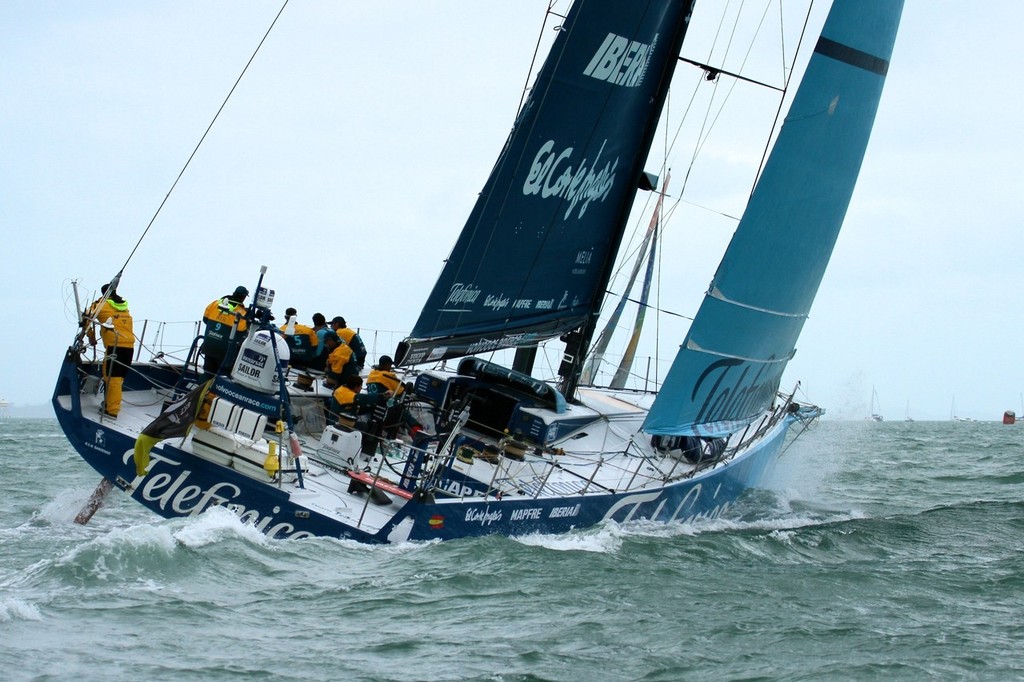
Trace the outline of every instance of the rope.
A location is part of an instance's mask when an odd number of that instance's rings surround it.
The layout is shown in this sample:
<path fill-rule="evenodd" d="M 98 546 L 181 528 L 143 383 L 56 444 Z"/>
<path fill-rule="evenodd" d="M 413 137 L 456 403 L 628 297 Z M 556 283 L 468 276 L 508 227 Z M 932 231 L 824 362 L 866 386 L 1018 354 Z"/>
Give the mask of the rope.
<path fill-rule="evenodd" d="M 122 273 L 127 266 L 151 228 L 159 214 L 195 156 L 235 90 L 281 15 L 289 1 L 285 0 L 270 26 L 262 38 L 212 119 L 210 123 L 161 202 L 121 268 Z"/>

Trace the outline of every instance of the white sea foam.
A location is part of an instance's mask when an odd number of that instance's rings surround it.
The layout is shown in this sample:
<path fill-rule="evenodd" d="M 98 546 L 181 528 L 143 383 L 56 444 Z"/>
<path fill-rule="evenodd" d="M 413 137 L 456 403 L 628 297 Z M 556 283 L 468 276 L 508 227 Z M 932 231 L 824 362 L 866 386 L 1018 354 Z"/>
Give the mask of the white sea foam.
<path fill-rule="evenodd" d="M 513 537 L 512 539 L 525 545 L 541 547 L 558 551 L 576 551 L 602 553 L 613 553 L 621 547 L 623 535 L 619 525 L 609 522 L 594 529 L 565 534 L 533 534 Z"/>
<path fill-rule="evenodd" d="M 6 622 L 20 620 L 25 620 L 38 621 L 42 620 L 42 615 L 38 608 L 34 604 L 21 599 L 13 598 L 4 598 L 0 600 L 0 622 Z"/>
<path fill-rule="evenodd" d="M 66 488 L 57 493 L 51 500 L 47 502 L 39 509 L 38 516 L 44 520 L 55 525 L 64 525 L 72 523 L 79 512 L 87 502 L 92 491 L 81 488 Z"/>
<path fill-rule="evenodd" d="M 382 554 L 391 555 L 405 555 L 420 552 L 431 546 L 439 544 L 443 541 L 439 539 L 427 540 L 405 541 L 386 544 L 369 544 L 350 539 L 314 538 L 302 539 L 302 542 L 319 542 L 326 541 L 337 544 L 350 550 L 378 555 Z"/>
<path fill-rule="evenodd" d="M 268 538 L 251 524 L 243 523 L 235 513 L 223 507 L 213 507 L 196 516 L 185 518 L 173 533 L 174 540 L 189 548 L 197 548 L 220 542 L 228 538 L 238 537 L 256 545 L 267 545 Z"/>

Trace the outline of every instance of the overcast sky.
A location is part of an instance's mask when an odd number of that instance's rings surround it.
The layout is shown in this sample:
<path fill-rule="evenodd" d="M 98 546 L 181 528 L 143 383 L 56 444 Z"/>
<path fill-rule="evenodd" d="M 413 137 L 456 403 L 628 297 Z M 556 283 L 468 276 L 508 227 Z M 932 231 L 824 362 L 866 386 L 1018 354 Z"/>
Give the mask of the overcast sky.
<path fill-rule="evenodd" d="M 126 269 L 121 288 L 137 319 L 168 320 L 187 330 L 209 301 L 243 283 L 252 290 L 261 264 L 269 265 L 268 284 L 277 291 L 276 312 L 295 305 L 304 321 L 315 311 L 345 315 L 353 326 L 386 332 L 378 340 L 388 350 L 409 330 L 510 129 L 539 31 L 545 0 L 401 2 L 311 2 L 292 0 Z M 847 221 L 783 384 L 803 381 L 803 394 L 838 418 L 866 417 L 873 385 L 886 419 L 949 419 L 954 399 L 958 415 L 993 421 L 1007 408 L 1022 413 L 1022 241 L 1017 194 L 1024 177 L 1021 113 L 1022 61 L 1012 27 L 1023 25 L 1024 2 L 1000 1 L 907 0 L 878 119 Z M 0 5 L 0 210 L 4 259 L 0 274 L 8 323 L 0 346 L 0 396 L 20 406 L 47 402 L 63 352 L 75 333 L 73 279 L 88 297 L 123 265 L 281 5 L 276 2 L 60 2 L 4 0 Z M 676 256 L 679 270 L 694 271 L 694 296 L 664 307 L 691 316 L 720 256 L 687 249 Z M 700 229 L 727 243 L 730 226 Z M 683 337 L 661 340 L 667 358 Z"/>

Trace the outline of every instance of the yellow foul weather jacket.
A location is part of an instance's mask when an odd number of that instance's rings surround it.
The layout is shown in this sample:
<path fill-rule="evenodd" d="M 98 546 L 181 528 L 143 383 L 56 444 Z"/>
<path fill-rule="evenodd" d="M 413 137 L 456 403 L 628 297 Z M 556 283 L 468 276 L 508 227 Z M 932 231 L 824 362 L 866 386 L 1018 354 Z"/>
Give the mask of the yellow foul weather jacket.
<path fill-rule="evenodd" d="M 118 347 L 125 348 L 133 348 L 134 344 L 133 323 L 127 301 L 123 300 L 118 303 L 109 298 L 105 301 L 101 298 L 94 302 L 90 309 L 88 316 L 95 319 L 96 323 L 100 325 L 100 335 L 105 347 L 109 349 Z M 95 343 L 95 330 L 91 324 L 87 330 L 87 334 L 91 341 Z"/>
<path fill-rule="evenodd" d="M 245 318 L 247 312 L 245 306 L 226 297 L 212 301 L 206 308 L 204 314 L 204 322 L 206 326 L 205 338 L 226 344 L 230 336 L 231 328 L 235 323 L 236 313 L 240 316 L 238 320 L 237 333 L 241 335 L 246 331 L 247 325 Z"/>

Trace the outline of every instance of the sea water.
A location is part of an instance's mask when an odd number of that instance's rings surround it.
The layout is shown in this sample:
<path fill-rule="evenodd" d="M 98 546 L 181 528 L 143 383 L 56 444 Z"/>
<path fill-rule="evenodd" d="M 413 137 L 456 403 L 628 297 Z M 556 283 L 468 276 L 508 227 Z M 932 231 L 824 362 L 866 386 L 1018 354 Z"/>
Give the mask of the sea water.
<path fill-rule="evenodd" d="M 380 547 L 330 540 L 269 540 L 221 509 L 179 521 L 159 519 L 116 490 L 87 526 L 72 522 L 100 478 L 74 454 L 53 420 L 0 420 L 3 486 L 0 498 L 0 678 L 7 680 L 572 680 L 702 680 L 1013 679 L 1024 677 L 1024 425 L 946 422 L 889 423 L 824 421 L 788 447 L 763 490 L 752 491 L 724 518 L 687 525 L 611 524 L 562 536 L 498 537 Z"/>

